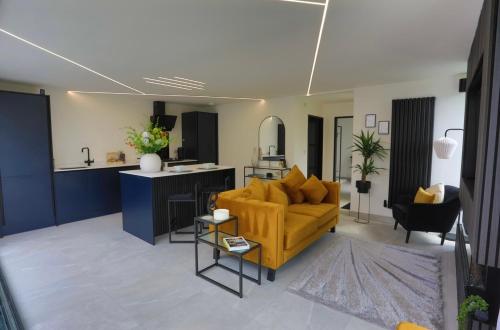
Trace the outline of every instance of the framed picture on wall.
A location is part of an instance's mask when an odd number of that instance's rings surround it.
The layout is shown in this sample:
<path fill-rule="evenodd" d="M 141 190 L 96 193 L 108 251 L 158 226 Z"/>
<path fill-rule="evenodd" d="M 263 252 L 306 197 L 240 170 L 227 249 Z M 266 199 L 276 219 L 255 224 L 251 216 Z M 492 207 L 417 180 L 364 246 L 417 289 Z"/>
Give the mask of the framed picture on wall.
<path fill-rule="evenodd" d="M 381 135 L 389 135 L 390 133 L 390 122 L 388 121 L 379 121 L 378 126 L 378 134 Z"/>
<path fill-rule="evenodd" d="M 365 117 L 365 128 L 375 128 L 376 126 L 376 114 L 366 114 Z"/>

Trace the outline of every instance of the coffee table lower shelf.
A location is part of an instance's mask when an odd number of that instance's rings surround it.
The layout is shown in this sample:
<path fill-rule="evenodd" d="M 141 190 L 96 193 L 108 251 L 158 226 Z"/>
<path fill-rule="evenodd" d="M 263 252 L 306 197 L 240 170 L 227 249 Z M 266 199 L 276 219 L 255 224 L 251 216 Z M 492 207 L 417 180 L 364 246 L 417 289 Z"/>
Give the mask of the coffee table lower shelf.
<path fill-rule="evenodd" d="M 225 237 L 233 237 L 225 232 L 217 231 L 219 232 L 210 232 L 197 236 L 195 240 L 195 269 L 196 275 L 221 288 L 242 298 L 243 298 L 243 278 L 244 278 L 260 285 L 261 281 L 262 256 L 262 252 L 260 243 L 247 240 L 250 245 L 249 250 L 239 251 L 228 251 L 226 247 L 223 245 L 222 240 Z M 236 290 L 209 277 L 204 274 L 203 273 L 214 267 L 219 267 L 239 276 L 239 288 Z M 200 270 L 198 266 L 198 243 L 204 243 L 213 247 L 214 249 L 214 256 L 215 262 L 212 264 Z M 258 249 L 259 258 L 258 259 L 258 274 L 256 278 L 243 273 L 243 256 L 256 249 Z M 236 270 L 225 265 L 219 263 L 220 251 L 222 251 L 229 255 L 237 257 L 239 262 L 239 268 Z M 215 244 L 216 237 L 219 244 Z"/>

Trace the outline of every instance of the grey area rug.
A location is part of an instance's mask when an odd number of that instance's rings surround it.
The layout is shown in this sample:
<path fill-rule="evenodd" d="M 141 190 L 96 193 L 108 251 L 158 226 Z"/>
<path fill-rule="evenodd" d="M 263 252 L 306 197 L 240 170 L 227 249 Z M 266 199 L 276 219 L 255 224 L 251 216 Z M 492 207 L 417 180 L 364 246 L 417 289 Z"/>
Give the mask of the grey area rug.
<path fill-rule="evenodd" d="M 340 311 L 356 316 L 389 329 L 394 329 L 401 320 L 415 322 L 430 329 L 443 329 L 443 307 L 440 262 L 439 258 L 428 252 L 391 245 L 357 240 L 343 236 L 337 236 L 333 244 L 329 247 L 296 279 L 289 285 L 288 290 L 308 299 L 316 301 Z"/>

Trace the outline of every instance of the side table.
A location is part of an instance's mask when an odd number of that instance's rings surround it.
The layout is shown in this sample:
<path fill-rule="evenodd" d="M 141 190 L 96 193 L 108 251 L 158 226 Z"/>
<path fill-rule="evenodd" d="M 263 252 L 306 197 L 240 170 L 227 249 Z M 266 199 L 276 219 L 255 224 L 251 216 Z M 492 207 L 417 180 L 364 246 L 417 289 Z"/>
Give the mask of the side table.
<path fill-rule="evenodd" d="M 204 234 L 195 233 L 195 274 L 211 283 L 216 285 L 242 298 L 243 296 L 243 277 L 260 285 L 261 281 L 262 255 L 262 248 L 260 243 L 248 240 L 247 241 L 251 248 L 240 251 L 229 251 L 225 246 L 222 238 L 238 236 L 238 217 L 232 216 L 225 220 L 219 221 L 215 220 L 212 215 L 204 215 L 194 218 L 195 226 L 199 224 L 206 224 L 215 226 L 214 231 L 210 231 Z M 239 290 L 235 290 L 203 274 L 213 267 L 219 267 L 239 276 Z M 255 249 L 258 249 L 258 273 L 257 278 L 252 277 L 243 273 L 243 260 L 244 256 Z M 214 263 L 200 270 L 199 265 L 198 243 L 204 243 L 214 248 Z M 235 270 L 219 263 L 219 252 L 222 251 L 239 259 L 239 269 Z M 226 233 L 219 230 L 219 225 L 235 220 L 235 234 L 230 234 Z"/>

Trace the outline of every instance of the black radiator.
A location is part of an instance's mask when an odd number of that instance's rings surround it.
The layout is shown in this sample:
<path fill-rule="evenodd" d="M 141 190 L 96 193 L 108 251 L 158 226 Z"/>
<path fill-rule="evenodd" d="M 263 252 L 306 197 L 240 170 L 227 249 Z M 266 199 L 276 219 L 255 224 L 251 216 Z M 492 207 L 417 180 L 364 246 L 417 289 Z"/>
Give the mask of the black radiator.
<path fill-rule="evenodd" d="M 388 208 L 397 201 L 398 197 L 402 195 L 414 195 L 419 186 L 428 187 L 430 184 L 432 159 L 432 151 L 434 120 L 434 115 L 435 97 L 394 100 L 392 102 L 392 120 L 389 187 Z"/>

